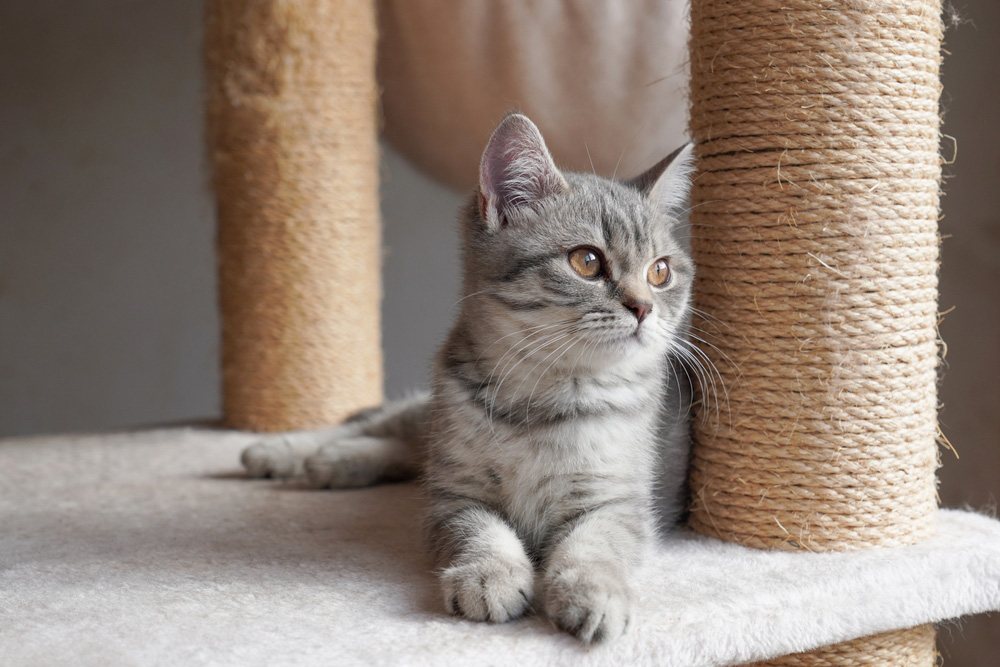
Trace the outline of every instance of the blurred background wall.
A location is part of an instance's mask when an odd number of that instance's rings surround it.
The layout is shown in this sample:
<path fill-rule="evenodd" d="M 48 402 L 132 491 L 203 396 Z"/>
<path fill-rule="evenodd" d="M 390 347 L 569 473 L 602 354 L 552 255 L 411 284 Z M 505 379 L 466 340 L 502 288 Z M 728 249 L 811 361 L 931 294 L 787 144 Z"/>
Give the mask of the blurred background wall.
<path fill-rule="evenodd" d="M 220 411 L 212 213 L 202 141 L 200 35 L 201 1 L 147 2 L 119 0 L 8 0 L 0 4 L 0 290 L 0 436 L 73 430 L 88 430 L 217 417 Z M 1000 1 L 970 0 L 953 5 L 958 21 L 948 32 L 945 66 L 945 133 L 957 141 L 957 161 L 947 168 L 941 294 L 942 334 L 948 348 L 941 389 L 941 427 L 962 458 L 942 449 L 941 495 L 944 505 L 995 508 L 1000 482 L 1000 43 Z M 454 215 L 462 197 L 430 182 L 386 148 L 383 158 L 384 273 L 383 326 L 388 396 L 423 385 L 430 358 L 449 321 L 458 288 Z M 977 617 L 941 630 L 944 665 L 985 667 L 1000 664 L 1000 618 Z"/>

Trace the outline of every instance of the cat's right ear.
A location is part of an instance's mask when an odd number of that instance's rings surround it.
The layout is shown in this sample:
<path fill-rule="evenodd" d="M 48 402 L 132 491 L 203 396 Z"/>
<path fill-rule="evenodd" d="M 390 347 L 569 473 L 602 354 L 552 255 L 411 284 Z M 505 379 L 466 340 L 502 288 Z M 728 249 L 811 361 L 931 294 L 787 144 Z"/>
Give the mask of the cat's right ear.
<path fill-rule="evenodd" d="M 519 212 L 532 207 L 543 199 L 568 189 L 567 183 L 555 165 L 540 132 L 531 120 L 519 113 L 509 113 L 494 131 L 483 154 L 480 166 L 478 198 L 479 212 L 489 231 L 497 231 L 517 218 Z"/>
<path fill-rule="evenodd" d="M 669 214 L 673 214 L 684 209 L 690 194 L 692 173 L 694 172 L 694 143 L 686 143 L 643 174 L 628 182 L 652 200 L 660 209 Z"/>

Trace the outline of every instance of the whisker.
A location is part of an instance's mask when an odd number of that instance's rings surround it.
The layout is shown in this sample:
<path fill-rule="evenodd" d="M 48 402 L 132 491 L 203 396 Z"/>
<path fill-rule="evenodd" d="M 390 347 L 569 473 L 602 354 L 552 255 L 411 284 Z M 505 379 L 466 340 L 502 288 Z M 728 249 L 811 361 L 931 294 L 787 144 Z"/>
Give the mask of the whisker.
<path fill-rule="evenodd" d="M 699 360 L 683 348 L 677 348 L 673 351 L 678 354 L 686 373 L 689 369 L 694 372 L 698 382 L 694 386 L 699 388 L 703 406 L 709 407 L 713 398 L 715 399 L 715 414 L 719 415 L 719 410 L 716 390 L 708 391 L 714 382 L 714 378 L 707 374 Z M 708 419 L 708 415 L 706 412 L 702 411 L 700 415 L 703 421 Z M 705 403 L 706 398 L 710 403 Z M 691 380 L 689 373 L 688 375 L 689 381 Z"/>
<path fill-rule="evenodd" d="M 489 288 L 480 290 L 464 296 L 456 301 L 452 304 L 451 309 L 454 309 L 457 305 L 461 303 L 465 300 L 474 296 L 480 295 L 486 293 L 490 293 L 493 291 Z"/>
<path fill-rule="evenodd" d="M 668 362 L 667 367 L 667 377 L 668 383 L 678 387 L 677 394 L 677 413 L 676 418 L 678 422 L 685 418 L 690 412 L 690 405 L 685 409 L 683 398 L 683 393 L 680 387 L 680 376 L 675 366 L 679 366 L 687 375 L 687 371 L 683 363 L 676 363 Z M 688 382 L 693 394 L 694 389 L 693 382 L 688 374 Z"/>
<path fill-rule="evenodd" d="M 484 402 L 488 405 L 492 405 L 489 400 L 489 382 L 503 363 L 505 367 L 500 370 L 502 376 L 510 362 L 504 363 L 508 356 L 512 359 L 535 343 L 543 345 L 550 341 L 553 337 L 560 335 L 565 330 L 561 329 L 554 332 L 547 331 L 556 326 L 565 326 L 565 324 L 557 324 L 544 327 L 530 334 L 506 351 L 497 361 L 490 373 L 483 380 L 477 389 L 477 393 L 483 389 L 483 384 L 487 386 Z M 492 433 L 493 431 L 492 408 L 488 412 L 488 422 Z M 494 394 L 494 402 L 498 396 L 499 384 Z"/>
<path fill-rule="evenodd" d="M 719 325 L 723 326 L 728 329 L 732 328 L 730 324 L 724 321 L 712 314 L 699 308 L 692 307 L 690 311 L 708 322 L 715 324 L 718 330 Z M 691 326 L 697 330 L 701 331 L 703 333 L 709 334 L 692 324 Z"/>
<path fill-rule="evenodd" d="M 686 215 L 696 208 L 709 204 L 716 203 L 720 202 L 725 200 L 707 200 L 686 208 L 679 212 L 679 215 L 682 216 Z"/>
<path fill-rule="evenodd" d="M 571 323 L 573 320 L 567 319 L 552 324 L 544 325 L 538 325 L 515 331 L 499 338 L 489 345 L 479 356 L 476 361 L 477 364 L 488 351 L 498 343 L 503 340 L 512 336 L 529 332 L 537 333 L 544 330 Z"/>
<path fill-rule="evenodd" d="M 734 370 L 738 377 L 743 377 L 742 373 L 739 367 L 722 349 L 692 332 L 689 332 L 689 336 L 706 346 L 712 349 L 724 359 L 730 367 Z M 696 330 L 707 335 L 712 335 L 696 327 L 691 327 Z M 704 354 L 703 350 L 700 351 Z"/>
<path fill-rule="evenodd" d="M 494 393 L 494 398 L 491 404 L 491 415 L 499 398 L 499 391 L 503 383 L 524 360 L 530 358 L 536 351 L 549 344 L 557 344 L 561 347 L 564 338 L 571 337 L 572 332 L 565 332 L 564 334 L 539 345 L 531 352 L 522 357 L 519 361 L 504 374 Z M 508 407 L 508 413 L 512 407 L 515 397 L 516 399 L 517 387 L 511 394 L 511 400 Z M 524 378 L 521 379 L 523 384 Z M 535 367 L 540 363 L 538 362 Z"/>
<path fill-rule="evenodd" d="M 564 345 L 557 349 L 564 349 L 539 375 L 528 397 L 525 409 L 525 415 L 526 423 L 530 423 L 529 412 L 530 414 L 530 406 L 533 395 L 541 380 L 550 369 L 571 349 L 582 340 L 579 336 L 571 339 L 568 342 L 568 348 L 565 343 Z M 530 377 L 530 373 L 525 377 Z M 534 367 L 537 368 L 538 364 Z M 530 371 L 533 372 L 534 368 Z M 524 381 L 522 380 L 522 385 Z"/>
<path fill-rule="evenodd" d="M 648 116 L 638 127 L 632 135 L 629 140 L 623 148 L 616 163 L 611 179 L 615 180 L 620 163 L 628 149 L 630 148 L 641 131 L 645 128 L 648 123 Z"/>
<path fill-rule="evenodd" d="M 732 423 L 731 407 L 729 401 L 728 389 L 720 372 L 713 361 L 705 352 L 688 340 L 680 339 L 676 341 L 687 346 L 689 349 L 684 356 L 697 363 L 707 374 L 714 395 L 716 406 L 716 415 L 719 416 L 718 395 L 718 387 L 722 388 L 730 420 Z M 727 360 L 732 365 L 732 361 L 723 353 L 719 351 Z M 718 377 L 718 385 L 716 385 L 715 378 Z M 676 348 L 679 350 L 684 348 Z"/>
<path fill-rule="evenodd" d="M 496 403 L 499 399 L 500 391 L 504 382 L 523 361 L 531 357 L 535 351 L 546 345 L 559 342 L 565 337 L 572 335 L 573 331 L 569 328 L 546 336 L 544 341 L 535 346 L 534 350 L 523 356 L 511 367 L 506 372 L 501 371 L 502 376 L 493 393 L 494 395 L 492 402 L 489 403 L 489 421 L 492 429 L 492 417 Z"/>
<path fill-rule="evenodd" d="M 596 170 L 593 163 L 586 140 L 584 140 L 585 147 L 586 153 L 592 169 L 592 173 L 596 176 Z"/>

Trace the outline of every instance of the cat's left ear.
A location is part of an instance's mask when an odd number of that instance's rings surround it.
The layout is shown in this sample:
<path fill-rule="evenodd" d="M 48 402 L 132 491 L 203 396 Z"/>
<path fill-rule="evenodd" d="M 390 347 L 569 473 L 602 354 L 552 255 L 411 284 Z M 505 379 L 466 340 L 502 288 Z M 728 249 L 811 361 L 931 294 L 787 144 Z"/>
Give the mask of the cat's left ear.
<path fill-rule="evenodd" d="M 563 176 L 556 167 L 537 127 L 525 116 L 519 113 L 509 113 L 494 131 L 483 154 L 480 167 L 479 198 L 480 215 L 490 231 L 496 231 L 514 220 L 526 209 L 530 209 L 547 197 L 566 191 L 568 186 Z"/>
<path fill-rule="evenodd" d="M 655 202 L 662 211 L 675 214 L 685 208 L 690 194 L 691 184 L 691 176 L 694 170 L 693 152 L 694 144 L 689 142 L 678 149 L 643 174 L 628 182 Z"/>

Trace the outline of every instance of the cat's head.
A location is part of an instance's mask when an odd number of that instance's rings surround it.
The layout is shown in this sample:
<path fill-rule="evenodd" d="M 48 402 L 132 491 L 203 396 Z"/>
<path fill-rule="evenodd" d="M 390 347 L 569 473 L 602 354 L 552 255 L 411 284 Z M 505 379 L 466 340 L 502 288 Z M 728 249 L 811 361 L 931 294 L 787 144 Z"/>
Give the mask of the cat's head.
<path fill-rule="evenodd" d="M 541 350 L 556 350 L 568 362 L 600 365 L 664 354 L 674 340 L 685 335 L 694 268 L 684 242 L 682 222 L 690 186 L 692 146 L 686 145 L 633 181 L 618 182 L 588 174 L 564 173 L 557 169 L 536 126 L 524 115 L 511 113 L 496 128 L 482 156 L 478 190 L 467 210 L 464 229 L 464 313 L 469 324 L 499 337 L 519 331 L 530 334 Z"/>

